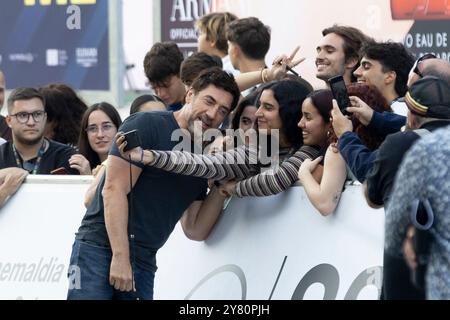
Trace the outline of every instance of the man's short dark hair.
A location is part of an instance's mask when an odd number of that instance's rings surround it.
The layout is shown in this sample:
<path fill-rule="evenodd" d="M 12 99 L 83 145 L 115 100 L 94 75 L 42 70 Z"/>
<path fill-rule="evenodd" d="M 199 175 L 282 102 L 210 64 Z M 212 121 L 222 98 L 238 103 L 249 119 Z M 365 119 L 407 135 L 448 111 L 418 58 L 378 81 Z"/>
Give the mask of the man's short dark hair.
<path fill-rule="evenodd" d="M 216 56 L 212 56 L 202 52 L 198 52 L 193 54 L 182 62 L 181 67 L 180 76 L 181 80 L 185 85 L 190 86 L 198 75 L 204 70 L 213 67 L 217 67 L 222 68 L 223 64 L 221 59 Z"/>
<path fill-rule="evenodd" d="M 182 53 L 175 42 L 159 42 L 154 44 L 150 51 L 146 55 L 144 59 L 144 71 L 150 83 L 163 86 L 170 76 L 179 76 L 181 64 L 184 58 Z"/>
<path fill-rule="evenodd" d="M 333 33 L 339 36 L 343 39 L 344 43 L 343 48 L 344 49 L 345 61 L 347 63 L 352 59 L 360 60 L 360 51 L 362 47 L 366 44 L 375 41 L 366 35 L 358 29 L 350 26 L 343 26 L 334 24 L 332 27 L 327 28 L 322 31 L 322 34 L 324 37 L 329 34 Z M 353 71 L 352 69 L 352 82 L 356 81 L 356 78 L 353 73 L 358 67 L 358 65 L 356 65 Z"/>
<path fill-rule="evenodd" d="M 13 106 L 16 101 L 29 100 L 36 98 L 40 99 L 45 109 L 45 99 L 44 97 L 37 89 L 33 88 L 18 88 L 13 90 L 9 96 L 7 103 L 8 108 L 8 112 L 11 112 Z"/>
<path fill-rule="evenodd" d="M 194 81 L 192 85 L 192 90 L 197 94 L 211 85 L 224 90 L 232 95 L 233 99 L 231 106 L 230 112 L 234 110 L 239 102 L 240 96 L 240 91 L 238 85 L 237 85 L 233 75 L 217 67 L 215 67 L 202 71 Z"/>
<path fill-rule="evenodd" d="M 365 44 L 361 50 L 361 57 L 365 56 L 369 59 L 378 61 L 382 66 L 382 71 L 385 72 L 393 71 L 396 73 L 395 90 L 398 95 L 402 97 L 406 94 L 407 90 L 408 75 L 415 61 L 414 56 L 400 43 L 390 42 L 379 43 L 375 42 Z"/>
<path fill-rule="evenodd" d="M 227 32 L 227 40 L 238 45 L 244 54 L 246 56 L 252 59 L 259 60 L 264 59 L 270 47 L 271 36 L 269 27 L 264 25 L 260 20 L 254 17 L 250 17 L 233 21 L 228 25 Z"/>

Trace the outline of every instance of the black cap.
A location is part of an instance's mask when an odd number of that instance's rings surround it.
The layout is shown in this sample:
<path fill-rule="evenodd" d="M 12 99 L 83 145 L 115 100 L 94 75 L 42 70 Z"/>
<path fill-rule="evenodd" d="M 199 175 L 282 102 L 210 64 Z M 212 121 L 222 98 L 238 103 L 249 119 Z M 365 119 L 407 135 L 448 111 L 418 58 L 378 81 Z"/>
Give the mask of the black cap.
<path fill-rule="evenodd" d="M 427 76 L 415 82 L 410 88 L 402 101 L 405 101 L 410 111 L 424 117 L 442 119 L 450 119 L 450 86 L 447 82 L 432 76 Z"/>

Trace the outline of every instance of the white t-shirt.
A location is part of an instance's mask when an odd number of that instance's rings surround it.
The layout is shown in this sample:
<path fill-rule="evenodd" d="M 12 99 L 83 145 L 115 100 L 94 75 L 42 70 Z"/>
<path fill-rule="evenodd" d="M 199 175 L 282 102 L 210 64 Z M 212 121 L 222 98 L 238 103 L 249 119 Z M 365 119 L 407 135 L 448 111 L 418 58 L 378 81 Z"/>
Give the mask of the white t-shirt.
<path fill-rule="evenodd" d="M 6 140 L 0 137 L 0 145 L 4 144 L 5 142 L 6 144 Z"/>
<path fill-rule="evenodd" d="M 229 72 L 235 76 L 240 74 L 239 70 L 234 69 L 233 64 L 232 66 L 231 60 L 229 56 L 230 55 L 228 55 L 223 58 L 222 57 L 223 70 Z"/>
<path fill-rule="evenodd" d="M 407 117 L 408 108 L 405 102 L 399 101 L 394 100 L 391 104 L 391 107 L 394 113 Z"/>

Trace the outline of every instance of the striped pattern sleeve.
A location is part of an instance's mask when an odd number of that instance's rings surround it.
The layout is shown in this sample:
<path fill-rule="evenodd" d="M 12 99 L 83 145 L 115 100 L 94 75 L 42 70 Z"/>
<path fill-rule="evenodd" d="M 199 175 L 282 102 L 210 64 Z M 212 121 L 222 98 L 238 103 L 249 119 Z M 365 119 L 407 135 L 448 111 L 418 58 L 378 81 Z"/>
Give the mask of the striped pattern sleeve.
<path fill-rule="evenodd" d="M 314 159 L 319 156 L 319 152 L 316 148 L 308 146 L 302 146 L 295 154 L 284 161 L 274 170 L 270 170 L 237 183 L 235 188 L 235 192 L 238 197 L 255 196 L 260 197 L 274 195 L 282 192 L 286 190 L 298 180 L 298 172 L 301 165 L 305 159 Z"/>
<path fill-rule="evenodd" d="M 256 174 L 259 172 L 258 159 L 258 153 L 256 149 L 243 146 L 223 153 L 217 153 L 213 155 L 208 155 L 196 154 L 184 151 L 152 151 L 154 155 L 154 160 L 149 165 L 169 172 L 198 177 L 216 180 L 228 180 L 232 179 L 241 180 Z"/>

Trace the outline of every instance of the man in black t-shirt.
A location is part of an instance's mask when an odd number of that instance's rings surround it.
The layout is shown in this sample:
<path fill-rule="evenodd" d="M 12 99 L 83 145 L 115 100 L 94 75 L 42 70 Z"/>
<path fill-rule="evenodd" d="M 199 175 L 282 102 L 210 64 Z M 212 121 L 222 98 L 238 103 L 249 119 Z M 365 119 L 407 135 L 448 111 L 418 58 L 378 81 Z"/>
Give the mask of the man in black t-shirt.
<path fill-rule="evenodd" d="M 70 168 L 68 160 L 76 151 L 72 148 L 44 138 L 44 131 L 46 122 L 45 101 L 41 94 L 35 88 L 20 88 L 13 91 L 8 100 L 8 115 L 5 120 L 12 131 L 12 140 L 0 146 L 0 169 L 15 167 L 21 168 L 27 171 L 31 174 L 49 174 L 58 168 L 58 173 L 75 174 L 79 173 L 75 170 Z"/>
<path fill-rule="evenodd" d="M 116 145 L 113 145 L 108 161 L 106 172 L 99 185 L 79 229 L 73 246 L 69 270 L 69 286 L 68 299 L 152 299 L 154 275 L 156 270 L 156 252 L 167 240 L 180 218 L 184 231 L 186 221 L 203 220 L 197 215 L 206 196 L 207 183 L 205 179 L 174 174 L 135 162 L 131 163 L 122 158 Z M 239 90 L 232 76 L 218 68 L 204 71 L 194 82 L 186 97 L 187 104 L 178 112 L 167 112 L 135 113 L 126 120 L 118 131 L 126 132 L 137 129 L 141 142 L 141 147 L 145 149 L 171 150 L 179 144 L 172 136 L 177 136 L 175 130 L 184 129 L 194 138 L 194 122 L 198 121 L 201 125 L 202 131 L 212 128 L 218 128 L 225 117 L 236 107 L 240 94 Z"/>

